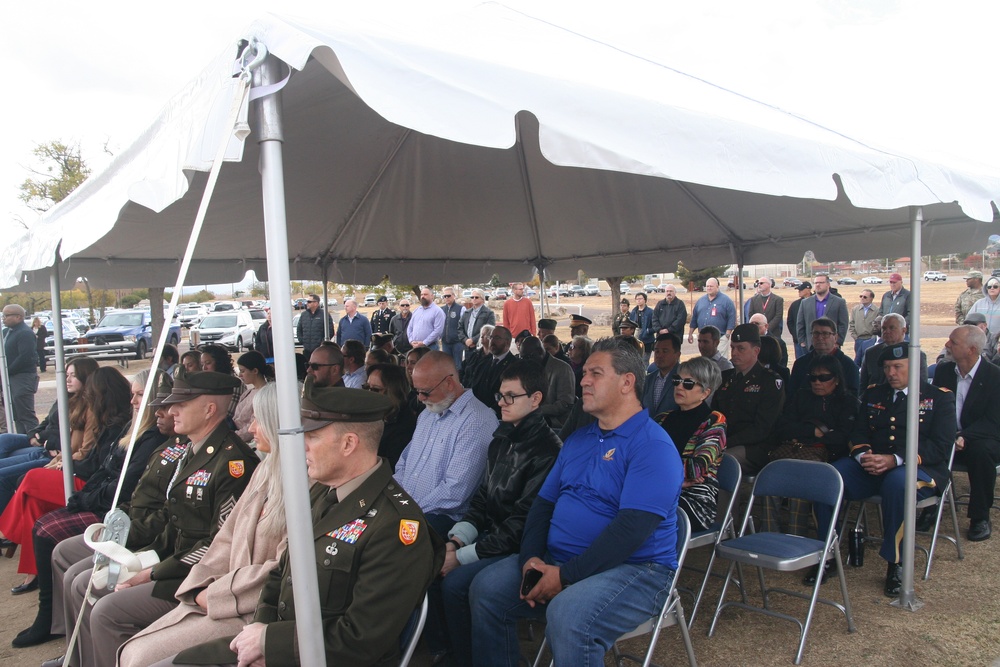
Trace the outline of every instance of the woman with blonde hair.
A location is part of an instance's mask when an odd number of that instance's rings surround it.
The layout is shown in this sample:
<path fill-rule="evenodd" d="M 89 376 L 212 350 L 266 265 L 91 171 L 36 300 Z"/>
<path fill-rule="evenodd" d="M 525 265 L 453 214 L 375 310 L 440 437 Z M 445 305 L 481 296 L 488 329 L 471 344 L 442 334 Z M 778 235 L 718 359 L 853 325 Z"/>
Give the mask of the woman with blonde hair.
<path fill-rule="evenodd" d="M 253 619 L 259 594 L 270 572 L 275 569 L 286 546 L 286 531 L 281 478 L 281 459 L 278 444 L 277 388 L 272 382 L 254 393 L 254 417 L 250 428 L 260 451 L 269 454 L 256 469 L 247 488 L 199 563 L 194 566 L 176 593 L 180 605 L 124 644 L 120 650 L 118 664 L 122 667 L 145 667 L 152 664 L 172 665 L 174 656 L 181 649 L 216 639 L 235 636 Z"/>

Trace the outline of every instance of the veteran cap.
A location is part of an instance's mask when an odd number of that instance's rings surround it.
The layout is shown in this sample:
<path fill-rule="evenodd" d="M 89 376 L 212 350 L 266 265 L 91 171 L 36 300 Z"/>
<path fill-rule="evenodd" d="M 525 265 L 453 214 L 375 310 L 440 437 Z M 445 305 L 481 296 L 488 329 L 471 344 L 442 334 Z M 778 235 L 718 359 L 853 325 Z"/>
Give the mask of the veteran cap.
<path fill-rule="evenodd" d="M 903 279 L 900 273 L 892 273 L 889 277 L 889 281 L 892 282 L 902 282 Z"/>
<path fill-rule="evenodd" d="M 382 420 L 392 408 L 392 402 L 388 397 L 374 392 L 344 387 L 316 387 L 312 377 L 307 377 L 302 394 L 300 411 L 303 430 L 307 432 L 322 428 L 334 422 L 370 422 Z"/>
<path fill-rule="evenodd" d="M 164 400 L 170 395 L 174 384 L 173 379 L 167 373 L 160 371 L 156 371 L 159 378 L 159 382 L 155 397 L 148 403 L 152 407 L 158 407 L 164 404 Z M 179 377 L 184 377 L 182 372 Z"/>
<path fill-rule="evenodd" d="M 759 346 L 761 340 L 758 325 L 750 323 L 746 323 L 736 326 L 730 338 L 731 343 L 747 342 Z"/>
<path fill-rule="evenodd" d="M 904 342 L 887 346 L 881 353 L 879 359 L 879 364 L 889 361 L 908 359 L 908 343 Z"/>
<path fill-rule="evenodd" d="M 811 282 L 807 281 L 802 281 L 797 287 L 796 289 L 800 291 L 803 290 L 811 290 L 813 286 L 812 286 Z"/>
<path fill-rule="evenodd" d="M 211 371 L 199 371 L 178 376 L 175 380 L 170 394 L 161 400 L 160 405 L 165 405 L 181 403 L 203 395 L 214 395 L 231 396 L 243 383 L 234 376 Z"/>
<path fill-rule="evenodd" d="M 570 326 L 576 326 L 585 324 L 590 325 L 593 323 L 592 320 L 582 315 L 572 314 L 570 320 L 571 318 Z"/>
<path fill-rule="evenodd" d="M 553 319 L 539 319 L 537 325 L 539 329 L 552 330 L 554 331 L 557 327 L 557 322 Z"/>

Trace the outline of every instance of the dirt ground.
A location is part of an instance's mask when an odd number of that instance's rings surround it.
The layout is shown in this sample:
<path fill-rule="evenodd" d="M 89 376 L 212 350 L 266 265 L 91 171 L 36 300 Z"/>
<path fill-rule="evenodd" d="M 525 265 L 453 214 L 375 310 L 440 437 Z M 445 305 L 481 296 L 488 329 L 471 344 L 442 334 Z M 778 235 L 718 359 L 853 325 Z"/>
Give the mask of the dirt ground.
<path fill-rule="evenodd" d="M 857 632 L 849 635 L 842 613 L 819 604 L 809 636 L 802 664 L 819 666 L 870 665 L 940 665 L 969 666 L 1000 665 L 1000 576 L 1000 551 L 995 540 L 972 544 L 962 537 L 965 559 L 959 562 L 954 545 L 940 540 L 929 580 L 919 580 L 925 559 L 918 551 L 916 593 L 923 606 L 916 613 L 892 607 L 882 593 L 885 566 L 869 544 L 864 568 L 845 568 Z M 720 582 L 711 582 L 691 633 L 698 664 L 719 667 L 791 665 L 798 637 L 795 624 L 732 608 L 723 613 L 713 638 L 705 636 L 720 592 Z M 11 649 L 10 642 L 18 631 L 29 626 L 35 616 L 37 593 L 6 597 L 4 622 L 0 627 L 0 665 L 37 665 L 64 652 L 62 639 L 28 649 Z M 929 358 L 934 359 L 954 325 L 954 302 L 965 283 L 955 277 L 944 283 L 923 283 L 921 343 Z M 609 296 L 562 300 L 549 311 L 558 315 L 560 337 L 568 337 L 568 313 L 581 311 L 592 319 L 610 311 Z M 657 664 L 685 664 L 684 651 L 677 628 L 664 629 L 655 652 Z M 22 582 L 15 559 L 0 558 L 0 586 L 12 587 Z M 50 369 L 44 376 L 36 405 L 42 415 L 54 399 L 54 374 Z M 800 573 L 768 574 L 768 583 L 806 592 Z M 777 595 L 771 597 L 774 608 L 804 615 L 806 602 Z M 850 305 L 856 302 L 863 285 L 838 287 Z M 834 582 L 823 586 L 822 595 L 839 601 L 839 588 Z M 690 564 L 704 564 L 708 551 L 704 548 L 689 555 Z M 760 601 L 757 578 L 748 576 L 751 601 Z M 701 580 L 695 574 L 681 573 L 681 584 L 693 587 Z M 641 637 L 624 644 L 634 652 L 644 652 L 645 646 Z M 611 334 L 609 324 L 591 327 L 592 337 Z M 779 289 L 787 304 L 797 297 L 793 289 Z M 958 492 L 968 487 L 966 476 L 958 474 L 955 481 Z M 126 374 L 148 367 L 148 362 L 132 362 Z M 959 507 L 959 523 L 963 537 L 969 523 Z M 430 665 L 427 655 L 418 653 L 413 665 Z M 684 356 L 697 354 L 696 347 L 685 342 Z M 953 530 L 947 513 L 942 522 L 942 532 Z M 534 656 L 532 642 L 524 640 L 524 654 Z M 878 298 L 888 285 L 873 285 Z M 689 612 L 692 602 L 684 596 L 684 607 Z M 853 352 L 849 342 L 845 351 Z"/>

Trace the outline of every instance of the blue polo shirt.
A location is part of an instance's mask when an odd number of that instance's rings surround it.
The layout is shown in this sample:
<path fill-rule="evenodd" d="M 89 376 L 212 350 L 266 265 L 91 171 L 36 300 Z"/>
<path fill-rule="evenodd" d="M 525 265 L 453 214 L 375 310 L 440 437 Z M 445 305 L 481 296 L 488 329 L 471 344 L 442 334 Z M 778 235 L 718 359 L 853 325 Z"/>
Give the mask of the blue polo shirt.
<path fill-rule="evenodd" d="M 672 568 L 677 568 L 676 539 L 676 514 L 683 476 L 683 467 L 676 448 L 665 431 L 650 418 L 646 410 L 641 410 L 612 431 L 604 434 L 596 422 L 574 432 L 565 443 L 538 495 L 555 504 L 548 535 L 548 550 L 556 562 L 565 562 L 585 551 L 622 509 L 633 509 L 654 513 L 664 518 L 656 530 L 625 562 L 630 563 L 656 562 Z"/>

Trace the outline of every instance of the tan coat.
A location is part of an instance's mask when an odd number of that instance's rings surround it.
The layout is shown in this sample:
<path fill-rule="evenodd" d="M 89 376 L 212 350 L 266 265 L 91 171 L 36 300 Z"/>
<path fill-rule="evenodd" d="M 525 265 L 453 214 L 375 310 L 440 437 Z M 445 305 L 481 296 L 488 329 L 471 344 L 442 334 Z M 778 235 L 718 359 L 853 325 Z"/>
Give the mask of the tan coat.
<path fill-rule="evenodd" d="M 277 567 L 279 559 L 287 544 L 283 532 L 279 539 L 270 537 L 258 529 L 265 514 L 269 512 L 262 476 L 255 474 L 250 484 L 200 562 L 193 567 L 179 588 L 176 596 L 182 603 L 124 644 L 119 653 L 119 665 L 126 667 L 144 667 L 175 654 L 181 649 L 216 638 L 236 635 L 252 620 L 260 592 L 269 572 Z M 200 589 L 207 589 L 207 613 L 194 602 Z"/>

